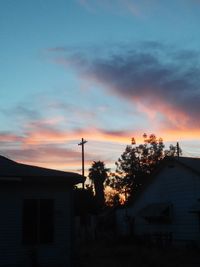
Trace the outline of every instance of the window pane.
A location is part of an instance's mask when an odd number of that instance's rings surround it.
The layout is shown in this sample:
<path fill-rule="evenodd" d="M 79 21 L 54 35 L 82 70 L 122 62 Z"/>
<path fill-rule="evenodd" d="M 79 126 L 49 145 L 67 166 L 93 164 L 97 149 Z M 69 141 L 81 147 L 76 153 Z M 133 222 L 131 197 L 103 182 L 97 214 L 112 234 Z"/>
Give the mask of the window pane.
<path fill-rule="evenodd" d="M 54 200 L 52 199 L 41 199 L 40 202 L 40 225 L 39 229 L 40 237 L 40 243 L 49 243 L 54 241 Z"/>
<path fill-rule="evenodd" d="M 38 214 L 39 216 L 38 211 L 37 205 L 38 207 L 38 201 L 33 199 L 26 199 L 24 200 L 23 213 L 23 243 L 28 244 L 33 244 L 37 243 L 37 230 Z"/>

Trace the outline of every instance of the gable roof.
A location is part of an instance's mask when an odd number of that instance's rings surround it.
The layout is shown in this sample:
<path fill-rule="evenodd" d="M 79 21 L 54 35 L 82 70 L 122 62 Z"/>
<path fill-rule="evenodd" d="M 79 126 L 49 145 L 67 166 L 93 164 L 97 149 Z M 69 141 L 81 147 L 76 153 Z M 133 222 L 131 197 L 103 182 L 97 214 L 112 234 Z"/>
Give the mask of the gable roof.
<path fill-rule="evenodd" d="M 85 180 L 83 176 L 76 173 L 71 172 L 67 172 L 56 170 L 33 166 L 20 163 L 14 161 L 2 156 L 0 156 L 0 182 L 16 181 L 31 182 L 43 182 L 47 183 L 52 182 L 56 182 L 65 183 L 71 185 L 81 183 Z"/>
<path fill-rule="evenodd" d="M 134 205 L 135 201 L 141 196 L 146 189 L 156 178 L 159 173 L 167 166 L 172 165 L 177 162 L 179 164 L 180 164 L 193 172 L 195 172 L 200 178 L 200 158 L 179 157 L 165 157 L 158 165 L 153 172 L 149 175 L 147 180 L 142 186 L 140 190 L 136 192 L 134 196 L 130 198 L 130 200 L 127 206 Z"/>
<path fill-rule="evenodd" d="M 194 171 L 200 174 L 200 158 L 196 158 L 182 157 L 177 158 L 177 157 L 175 158 L 176 162 L 178 162 L 184 165 Z"/>
<path fill-rule="evenodd" d="M 179 157 L 165 157 L 158 165 L 155 169 L 150 175 L 150 176 L 148 180 L 150 181 L 146 183 L 148 184 L 147 185 L 153 181 L 157 175 L 159 173 L 167 166 L 173 165 L 173 163 L 177 163 L 185 167 L 191 171 L 197 173 L 200 177 L 200 158 Z M 145 185 L 146 187 L 146 184 Z"/>

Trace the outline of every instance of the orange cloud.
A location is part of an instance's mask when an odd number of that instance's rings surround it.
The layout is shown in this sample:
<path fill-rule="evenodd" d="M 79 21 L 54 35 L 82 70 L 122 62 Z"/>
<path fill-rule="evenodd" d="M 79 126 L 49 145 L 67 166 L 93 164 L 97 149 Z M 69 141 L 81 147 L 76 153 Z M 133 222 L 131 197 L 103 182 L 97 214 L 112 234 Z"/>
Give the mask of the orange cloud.
<path fill-rule="evenodd" d="M 134 131 L 125 129 L 121 131 L 106 130 L 94 127 L 89 127 L 81 129 L 66 130 L 59 129 L 56 119 L 35 122 L 27 124 L 26 129 L 22 135 L 15 135 L 11 133 L 0 133 L 0 141 L 3 145 L 1 151 L 12 159 L 28 164 L 51 168 L 66 170 L 71 170 L 81 172 L 81 150 L 78 144 L 83 136 L 87 141 L 85 152 L 85 163 L 86 173 L 93 160 L 101 160 L 105 161 L 109 168 L 113 168 L 115 160 L 123 153 L 125 146 L 131 144 L 131 138 L 134 137 L 137 145 L 143 142 L 142 136 L 144 132 L 157 134 L 157 137 L 162 137 L 164 142 L 172 142 L 174 143 L 178 141 L 182 142 L 193 139 L 199 140 L 200 130 L 198 127 L 187 128 L 187 116 L 183 113 L 175 112 L 167 105 L 161 101 L 156 102 L 159 110 L 166 113 L 173 118 L 174 122 L 179 121 L 181 122 L 181 128 L 169 127 L 169 123 L 164 124 L 157 130 L 152 125 L 152 129 L 147 129 Z M 148 116 L 156 121 L 157 115 L 155 114 Z M 145 109 L 145 113 L 151 112 L 151 110 Z"/>
<path fill-rule="evenodd" d="M 146 103 L 140 98 L 135 98 L 135 96 L 133 100 L 136 105 L 140 113 L 145 113 L 150 121 L 151 121 L 151 125 L 155 128 L 164 129 L 168 129 L 179 128 L 179 131 L 185 130 L 185 128 L 186 128 L 190 125 L 191 119 L 187 113 L 180 109 L 173 106 L 164 99 L 157 98 L 155 97 L 152 103 Z M 193 125 L 191 125 L 190 128 L 193 128 Z"/>
<path fill-rule="evenodd" d="M 72 140 L 79 140 L 83 137 L 90 140 L 95 141 L 123 142 L 126 142 L 130 138 L 128 133 L 124 131 L 112 131 L 99 129 L 95 127 L 82 128 L 82 129 L 65 130 L 59 129 L 58 125 L 56 125 L 56 120 L 53 119 L 44 121 L 43 120 L 32 123 L 27 124 L 26 129 L 23 135 L 23 140 L 21 140 L 24 146 L 44 144 L 52 143 L 55 144 L 60 144 L 65 143 Z M 11 138 L 9 135 L 7 138 Z"/>
<path fill-rule="evenodd" d="M 160 131 L 161 138 L 162 136 L 164 140 L 164 141 L 169 142 L 183 141 L 190 140 L 199 140 L 200 138 L 200 129 L 183 129 L 182 131 L 178 130 L 177 130 L 167 129 L 169 130 Z"/>
<path fill-rule="evenodd" d="M 0 133 L 0 142 L 20 142 L 24 139 L 22 138 L 24 137 L 20 136 L 10 133 L 6 133 L 6 132 L 4 133 Z"/>

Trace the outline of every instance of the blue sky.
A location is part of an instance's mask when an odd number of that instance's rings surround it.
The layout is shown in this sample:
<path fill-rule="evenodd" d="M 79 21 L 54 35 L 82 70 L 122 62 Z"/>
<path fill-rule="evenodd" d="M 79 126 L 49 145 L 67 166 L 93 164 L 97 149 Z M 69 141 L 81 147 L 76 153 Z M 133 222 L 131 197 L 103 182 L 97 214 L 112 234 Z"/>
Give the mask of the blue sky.
<path fill-rule="evenodd" d="M 153 133 L 164 138 L 166 145 L 179 141 L 185 156 L 200 156 L 200 144 L 199 135 L 200 131 L 199 112 L 200 91 L 199 86 L 200 79 L 199 50 L 200 45 L 199 22 L 200 0 L 176 0 L 172 1 L 144 0 L 57 0 L 43 0 L 27 1 L 2 0 L 0 11 L 0 32 L 1 36 L 0 49 L 0 118 L 1 122 L 0 135 L 1 153 L 15 160 L 31 164 L 66 170 L 79 170 L 81 167 L 79 143 L 82 137 L 88 140 L 86 147 L 86 168 L 95 160 L 104 160 L 109 167 L 113 165 L 133 136 L 140 142 L 143 133 Z"/>

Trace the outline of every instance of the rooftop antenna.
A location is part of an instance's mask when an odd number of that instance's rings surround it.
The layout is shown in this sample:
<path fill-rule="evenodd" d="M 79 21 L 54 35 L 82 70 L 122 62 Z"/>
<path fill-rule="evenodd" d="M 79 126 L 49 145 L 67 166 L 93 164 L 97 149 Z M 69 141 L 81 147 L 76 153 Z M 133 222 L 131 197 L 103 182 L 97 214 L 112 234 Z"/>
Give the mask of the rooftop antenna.
<path fill-rule="evenodd" d="M 82 149 L 82 175 L 84 179 L 84 144 L 88 142 L 85 140 L 83 139 L 85 138 L 82 138 L 80 143 L 77 145 L 81 145 Z M 83 180 L 82 187 L 84 190 L 84 182 Z"/>

